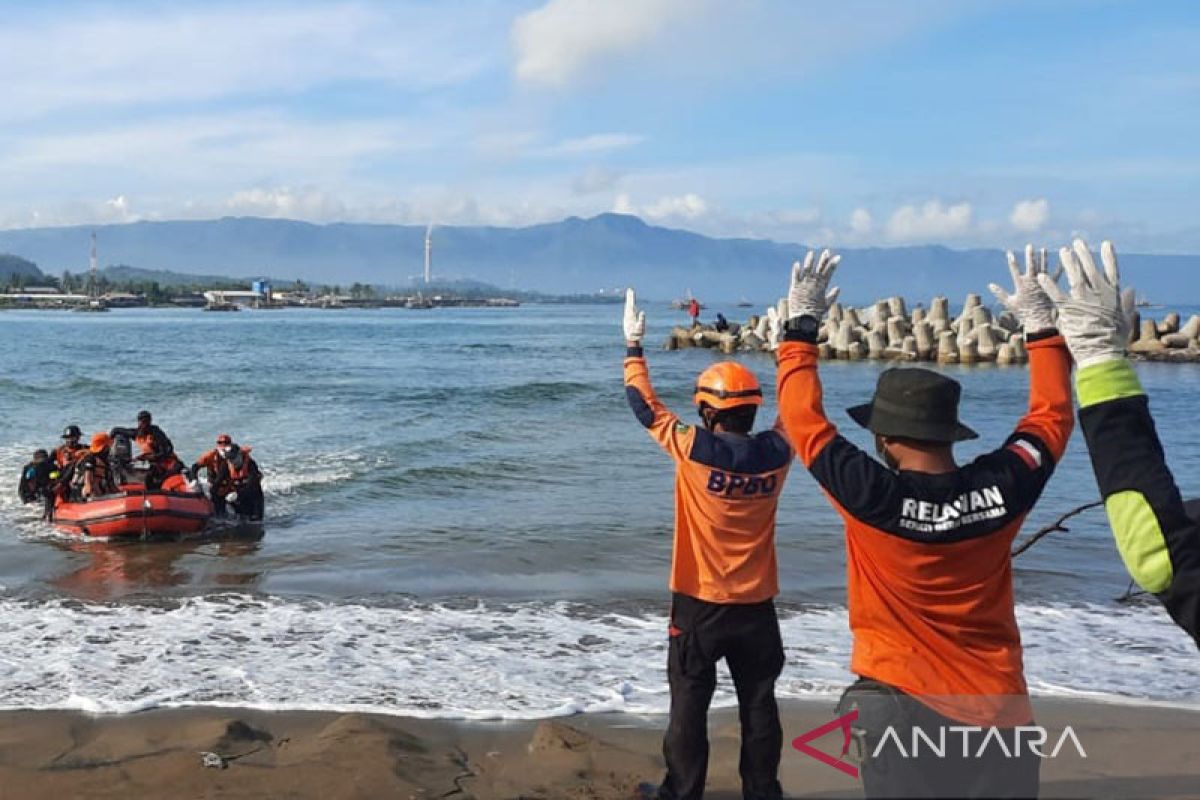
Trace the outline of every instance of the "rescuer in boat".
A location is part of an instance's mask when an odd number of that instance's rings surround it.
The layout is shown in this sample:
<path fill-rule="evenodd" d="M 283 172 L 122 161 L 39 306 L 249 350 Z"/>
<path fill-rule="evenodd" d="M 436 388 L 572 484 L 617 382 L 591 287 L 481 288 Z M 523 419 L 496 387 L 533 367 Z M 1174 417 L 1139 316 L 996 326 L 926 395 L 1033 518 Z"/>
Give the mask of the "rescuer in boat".
<path fill-rule="evenodd" d="M 165 479 L 183 471 L 183 464 L 175 454 L 172 442 L 160 428 L 152 423 L 152 415 L 148 410 L 141 410 L 137 416 L 137 427 L 132 429 L 119 427 L 111 429 L 109 435 L 113 437 L 124 435 L 135 441 L 140 450 L 135 460 L 145 461 L 149 467 L 144 481 L 148 490 L 160 489 Z"/>
<path fill-rule="evenodd" d="M 1102 270 L 1098 269 L 1085 241 L 1075 239 L 1072 249 L 1062 248 L 1060 256 L 1071 287 L 1068 295 L 1049 282 L 1045 287 L 1058 307 L 1060 327 L 1077 364 L 1076 385 L 1080 422 L 1118 550 L 1133 580 L 1145 591 L 1157 597 L 1172 618 L 1200 647 L 1200 501 L 1185 503 L 1170 470 L 1150 412 L 1148 399 L 1126 352 L 1133 328 L 1136 296 L 1132 287 L 1121 292 L 1116 253 L 1110 241 L 1101 243 Z"/>
<path fill-rule="evenodd" d="M 51 450 L 50 456 L 55 465 L 60 472 L 66 470 L 68 466 L 87 453 L 88 448 L 81 443 L 82 433 L 78 425 L 67 425 L 62 435 L 63 444 Z"/>
<path fill-rule="evenodd" d="M 781 419 L 797 454 L 845 522 L 850 627 L 853 635 L 851 669 L 860 678 L 843 696 L 838 713 L 859 712 L 852 729 L 865 739 L 863 777 L 866 797 L 1037 797 L 1041 759 L 1027 748 L 1016 753 L 1022 727 L 1033 723 L 1013 599 L 1011 544 L 1063 454 L 1073 426 L 1070 354 L 1055 326 L 1055 307 L 1038 281 L 1046 267 L 1027 246 L 1025 274 L 1008 254 L 1017 292 L 999 298 L 1023 323 L 1030 360 L 1030 408 L 1001 447 L 961 467 L 953 456 L 953 444 L 977 436 L 958 419 L 960 385 L 937 372 L 914 368 L 883 371 L 872 402 L 849 410 L 850 417 L 873 433 L 880 462 L 842 437 L 824 413 L 816 343 L 822 320 L 837 294 L 826 290 L 839 259 L 826 251 L 793 267 L 784 340 L 778 350 L 778 391 Z M 919 732 L 938 742 L 939 730 L 974 727 L 976 746 L 987 736 L 998 736 L 1007 746 L 971 757 L 947 750 L 946 758 L 912 757 L 881 746 L 888 731 L 907 743 Z"/>
<path fill-rule="evenodd" d="M 38 449 L 33 454 L 32 460 L 22 468 L 18 492 L 21 501 L 26 504 L 41 501 L 44 505 L 43 518 L 49 519 L 52 514 L 55 493 L 54 486 L 59 476 L 57 467 L 46 450 Z"/>
<path fill-rule="evenodd" d="M 214 506 L 214 510 L 217 515 L 224 515 L 226 506 L 225 493 L 217 491 L 218 485 L 218 475 L 222 464 L 227 457 L 233 445 L 232 437 L 226 433 L 222 433 L 217 436 L 214 448 L 202 454 L 190 468 L 189 472 L 194 479 L 199 481 L 201 470 L 206 471 L 208 493 Z"/>
<path fill-rule="evenodd" d="M 88 452 L 74 464 L 72 484 L 81 499 L 87 500 L 116 492 L 118 488 L 114 479 L 109 456 L 109 449 L 113 441 L 109 434 L 101 432 L 93 435 Z"/>
<path fill-rule="evenodd" d="M 717 363 L 700 374 L 693 394 L 703 426 L 686 425 L 659 400 L 651 384 L 641 342 L 645 333 L 645 315 L 637 310 L 633 290 L 628 290 L 624 320 L 627 351 L 623 370 L 627 399 L 638 421 L 675 462 L 675 525 L 670 586 L 672 597 L 667 665 L 671 698 L 670 715 L 663 748 L 668 773 L 660 787 L 641 786 L 642 795 L 667 800 L 698 800 L 704 795 L 709 753 L 707 714 L 716 683 L 716 663 L 724 657 L 737 691 L 741 729 L 741 775 L 744 799 L 777 800 L 783 796 L 778 774 L 783 735 L 774 690 L 785 659 L 773 597 L 778 593 L 775 529 L 776 508 L 794 453 L 779 428 L 751 435 L 762 392 L 754 373 L 734 362 Z"/>
<path fill-rule="evenodd" d="M 262 520 L 264 514 L 265 500 L 262 488 L 262 474 L 260 468 L 250 455 L 251 447 L 243 448 L 232 442 L 222 458 L 218 460 L 217 472 L 213 482 L 213 493 L 214 511 L 218 509 L 218 497 L 220 501 L 220 513 L 224 513 L 224 505 L 227 501 L 239 518 L 257 522 Z"/>

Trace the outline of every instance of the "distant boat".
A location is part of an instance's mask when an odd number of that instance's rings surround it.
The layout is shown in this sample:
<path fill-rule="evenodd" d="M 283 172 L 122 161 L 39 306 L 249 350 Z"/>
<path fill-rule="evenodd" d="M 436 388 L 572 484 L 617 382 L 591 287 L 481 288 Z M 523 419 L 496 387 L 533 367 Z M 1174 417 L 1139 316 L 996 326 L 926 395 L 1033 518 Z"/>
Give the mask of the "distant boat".
<path fill-rule="evenodd" d="M 1139 308 L 1147 308 L 1154 309 L 1163 308 L 1163 305 L 1151 303 L 1144 295 L 1137 298 L 1135 305 Z"/>
<path fill-rule="evenodd" d="M 240 311 L 240 307 L 235 303 L 224 301 L 210 301 L 203 308 L 204 311 L 222 312 L 235 312 Z"/>
<path fill-rule="evenodd" d="M 77 312 L 89 312 L 93 313 L 102 312 L 109 312 L 110 310 L 105 300 L 101 298 L 94 298 L 83 304 L 74 306 L 73 310 Z"/>
<path fill-rule="evenodd" d="M 741 308 L 748 308 L 753 307 L 753 303 L 743 296 L 740 301 L 736 305 L 736 307 Z"/>
<path fill-rule="evenodd" d="M 434 308 L 434 303 L 429 299 L 418 293 L 417 295 L 409 297 L 403 306 L 408 309 L 423 310 Z"/>

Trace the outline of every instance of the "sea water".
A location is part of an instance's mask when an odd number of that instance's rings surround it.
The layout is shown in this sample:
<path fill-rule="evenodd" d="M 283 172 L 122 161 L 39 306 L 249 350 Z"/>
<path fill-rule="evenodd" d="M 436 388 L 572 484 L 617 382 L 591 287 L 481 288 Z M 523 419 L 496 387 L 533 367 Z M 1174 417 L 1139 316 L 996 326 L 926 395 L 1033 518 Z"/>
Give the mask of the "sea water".
<path fill-rule="evenodd" d="M 586 710 L 663 711 L 667 706 L 665 655 L 673 500 L 671 463 L 642 430 L 624 402 L 619 306 L 533 306 L 512 309 L 273 311 L 119 310 L 103 315 L 38 312 L 0 312 L 0 468 L 14 484 L 0 496 L 0 708 L 69 708 L 113 712 L 165 706 L 234 705 L 281 709 L 354 709 L 423 716 L 535 718 Z M 265 474 L 266 532 L 261 541 L 119 544 L 73 540 L 56 534 L 14 496 L 17 472 L 36 447 L 52 447 L 65 424 L 79 424 L 87 434 L 132 422 L 140 408 L 149 408 L 187 461 L 209 448 L 220 431 L 251 447 Z M 1016 592 L 1029 681 L 1034 694 L 1194 704 L 1200 696 L 1200 657 L 1154 601 L 1115 602 L 1130 587 L 1100 509 L 1077 516 L 1016 560 Z M 779 514 L 780 609 L 788 662 L 778 687 L 781 697 L 830 696 L 850 681 L 841 524 L 807 473 L 796 467 L 784 488 Z M 1200 366 L 1140 364 L 1172 468 L 1186 496 L 1200 495 L 1200 429 L 1194 417 Z M 958 447 L 963 460 L 1000 445 L 1026 408 L 1028 370 L 983 366 L 946 368 L 964 384 L 963 417 L 982 437 Z M 1025 528 L 1029 534 L 1097 496 L 1079 433 Z M 883 363 L 833 363 L 821 364 L 828 413 L 854 442 L 871 446 L 842 410 L 869 397 Z M 663 399 L 688 421 L 694 377 L 718 356 L 702 349 L 668 353 L 649 347 L 650 374 Z M 774 419 L 774 362 L 768 354 L 739 355 L 763 380 L 767 397 L 760 424 Z M 664 307 L 649 309 L 652 346 L 682 317 Z M 723 671 L 716 703 L 732 703 L 731 685 Z"/>

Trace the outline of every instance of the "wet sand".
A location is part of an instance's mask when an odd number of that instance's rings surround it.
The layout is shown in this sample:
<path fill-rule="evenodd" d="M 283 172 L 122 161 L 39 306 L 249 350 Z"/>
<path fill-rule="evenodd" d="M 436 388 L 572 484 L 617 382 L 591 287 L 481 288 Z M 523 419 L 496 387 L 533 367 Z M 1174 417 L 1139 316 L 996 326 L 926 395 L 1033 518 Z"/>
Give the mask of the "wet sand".
<path fill-rule="evenodd" d="M 7 712 L 0 714 L 0 798 L 322 798 L 479 798 L 594 800 L 631 797 L 638 783 L 661 779 L 660 741 L 665 718 L 616 715 L 583 715 L 556 720 L 525 722 L 461 722 L 325 712 L 264 712 L 241 709 L 159 710 L 124 716 L 93 716 L 72 712 Z M 1039 722 L 1055 733 L 1069 724 L 1088 754 L 1084 760 L 1070 747 L 1042 765 L 1043 798 L 1192 798 L 1200 796 L 1200 711 L 1066 701 L 1037 703 Z M 784 704 L 785 745 L 780 776 L 789 797 L 862 797 L 857 781 L 791 748 L 791 739 L 832 719 L 831 700 Z M 712 747 L 708 798 L 731 800 L 740 797 L 737 776 L 738 739 L 736 713 L 725 709 L 710 716 Z M 221 755 L 224 766 L 205 767 L 202 753 Z M 816 743 L 824 751 L 837 746 L 835 734 Z"/>

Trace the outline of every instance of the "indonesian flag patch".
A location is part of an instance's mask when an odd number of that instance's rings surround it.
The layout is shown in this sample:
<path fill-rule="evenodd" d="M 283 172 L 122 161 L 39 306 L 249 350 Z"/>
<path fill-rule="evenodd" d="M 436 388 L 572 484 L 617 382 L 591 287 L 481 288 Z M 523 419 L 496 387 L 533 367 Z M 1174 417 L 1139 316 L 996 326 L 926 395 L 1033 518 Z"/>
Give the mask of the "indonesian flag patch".
<path fill-rule="evenodd" d="M 1018 455 L 1030 470 L 1038 470 L 1042 465 L 1043 461 L 1043 457 L 1040 450 L 1035 446 L 1029 442 L 1024 440 L 1016 440 L 1006 448 Z"/>

